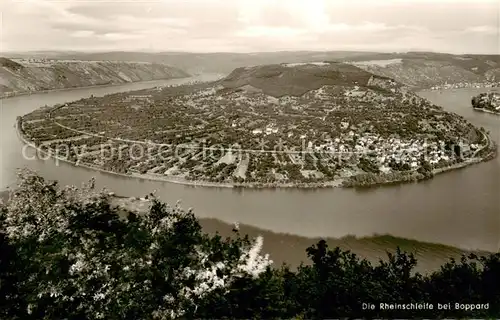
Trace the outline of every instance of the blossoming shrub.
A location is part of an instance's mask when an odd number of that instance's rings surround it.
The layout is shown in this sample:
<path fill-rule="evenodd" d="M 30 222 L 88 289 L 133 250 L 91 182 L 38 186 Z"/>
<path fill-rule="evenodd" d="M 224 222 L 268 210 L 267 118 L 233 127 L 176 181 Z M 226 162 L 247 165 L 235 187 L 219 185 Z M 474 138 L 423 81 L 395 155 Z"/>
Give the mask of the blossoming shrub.
<path fill-rule="evenodd" d="M 237 279 L 253 278 L 266 271 L 272 262 L 267 257 L 259 254 L 262 244 L 260 237 L 253 244 L 248 238 L 224 239 L 218 236 L 209 236 L 201 232 L 201 227 L 192 212 L 185 212 L 178 205 L 170 207 L 154 199 L 151 210 L 147 214 L 139 215 L 129 212 L 126 218 L 120 218 L 120 209 L 111 207 L 105 192 L 96 192 L 90 184 L 81 189 L 72 187 L 58 188 L 56 183 L 48 183 L 34 173 L 25 171 L 20 176 L 18 188 L 12 193 L 8 202 L 1 207 L 2 219 L 2 236 L 8 238 L 9 248 L 15 248 L 17 269 L 14 276 L 18 290 L 9 292 L 8 299 L 20 315 L 40 319 L 59 319 L 63 317 L 93 319 L 167 319 L 194 315 L 201 300 L 210 293 L 224 294 Z"/>
<path fill-rule="evenodd" d="M 398 250 L 376 265 L 338 248 L 330 249 L 323 239 L 306 250 L 311 263 L 292 270 L 286 266 L 272 266 L 269 258 L 260 254 L 263 238 L 258 238 L 253 241 L 236 233 L 234 238 L 205 235 L 192 212 L 182 210 L 179 205 L 171 207 L 154 199 L 149 213 L 139 215 L 111 206 L 106 193 L 94 190 L 92 183 L 81 188 L 58 188 L 57 184 L 47 182 L 32 172 L 21 172 L 18 188 L 10 194 L 10 200 L 0 206 L 0 319 L 193 319 L 259 319 L 294 318 L 317 319 L 346 317 L 357 318 L 498 318 L 500 314 L 500 253 L 479 257 L 472 255 L 446 264 L 438 271 L 428 275 L 415 274 L 416 258 Z M 450 305 L 449 309 L 438 308 L 438 304 Z M 379 303 L 386 303 L 390 306 L 382 309 Z M 373 303 L 373 308 L 362 307 Z"/>

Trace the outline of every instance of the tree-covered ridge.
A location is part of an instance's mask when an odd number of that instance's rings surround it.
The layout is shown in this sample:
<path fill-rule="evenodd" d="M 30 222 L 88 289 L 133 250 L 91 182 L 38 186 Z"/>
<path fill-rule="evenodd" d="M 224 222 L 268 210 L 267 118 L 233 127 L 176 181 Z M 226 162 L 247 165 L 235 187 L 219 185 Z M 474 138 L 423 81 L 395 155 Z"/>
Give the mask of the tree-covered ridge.
<path fill-rule="evenodd" d="M 126 211 L 126 217 L 119 215 L 123 209 L 112 207 L 104 193 L 93 190 L 92 183 L 81 189 L 71 187 L 61 188 L 30 172 L 23 172 L 18 187 L 11 193 L 9 201 L 1 205 L 0 243 L 1 249 L 0 272 L 0 319 L 139 319 L 214 318 L 239 319 L 365 317 L 494 317 L 500 316 L 500 254 L 487 257 L 463 257 L 462 261 L 451 261 L 435 273 L 426 276 L 412 272 L 417 262 L 414 257 L 398 250 L 388 261 L 373 265 L 347 251 L 328 248 L 323 240 L 306 251 L 312 263 L 292 270 L 286 266 L 273 266 L 269 257 L 259 254 L 262 238 L 252 241 L 246 237 L 226 238 L 203 234 L 199 223 L 191 211 L 184 211 L 178 205 L 171 207 L 155 199 L 150 211 L 142 216 Z M 378 303 L 432 303 L 433 310 L 380 310 Z M 455 303 L 488 304 L 488 308 L 471 311 L 454 310 Z M 437 303 L 452 303 L 452 310 L 437 310 Z M 362 303 L 373 303 L 378 306 L 373 310 L 362 310 Z"/>
<path fill-rule="evenodd" d="M 329 61 L 364 62 L 402 60 L 400 65 L 391 64 L 386 68 L 372 64 L 373 72 L 391 77 L 396 76 L 398 81 L 409 85 L 418 85 L 422 87 L 429 87 L 446 83 L 498 81 L 499 77 L 500 55 L 480 55 L 474 54 L 456 55 L 444 53 L 428 52 L 393 52 L 389 53 L 345 51 L 298 51 L 247 53 L 176 53 L 166 52 L 158 53 L 136 52 L 122 52 L 71 53 L 59 52 L 54 54 L 54 59 L 98 60 L 125 61 L 142 61 L 167 64 L 178 67 L 192 74 L 203 72 L 228 73 L 240 67 L 269 64 L 278 64 L 283 62 L 296 63 L 304 63 L 314 61 Z M 17 57 L 32 58 L 33 53 L 31 55 L 15 54 L 11 55 Z"/>
<path fill-rule="evenodd" d="M 482 93 L 478 95 L 473 97 L 471 101 L 472 107 L 476 109 L 483 109 L 491 112 L 498 113 L 500 114 L 500 94 L 493 92 L 489 92 L 487 93 Z"/>

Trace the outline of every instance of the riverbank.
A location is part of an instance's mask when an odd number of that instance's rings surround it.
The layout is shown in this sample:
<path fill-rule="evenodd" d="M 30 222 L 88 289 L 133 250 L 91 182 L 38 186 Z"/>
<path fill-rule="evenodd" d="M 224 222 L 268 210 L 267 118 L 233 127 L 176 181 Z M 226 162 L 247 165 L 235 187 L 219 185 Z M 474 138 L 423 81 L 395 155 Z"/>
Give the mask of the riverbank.
<path fill-rule="evenodd" d="M 323 238 L 331 248 L 339 247 L 344 250 L 350 250 L 357 255 L 375 264 L 382 260 L 387 261 L 387 252 L 394 253 L 398 246 L 403 251 L 414 254 L 418 262 L 416 271 L 423 273 L 436 271 L 451 258 L 460 259 L 461 255 L 473 252 L 480 255 L 490 254 L 486 251 L 466 250 L 450 246 L 434 243 L 425 242 L 387 235 L 375 235 L 364 237 L 347 236 L 340 238 L 329 237 L 325 238 L 317 237 L 313 238 L 275 232 L 243 224 L 238 225 L 240 234 L 254 238 L 262 235 L 264 239 L 263 252 L 269 254 L 276 267 L 285 263 L 294 268 L 298 267 L 302 262 L 309 264 L 310 262 L 306 254 L 306 249 Z M 141 214 L 149 210 L 151 202 L 145 199 L 110 196 L 111 204 Z M 217 219 L 201 218 L 199 220 L 203 230 L 210 234 L 218 233 L 223 237 L 232 237 L 234 225 L 226 223 Z"/>
<path fill-rule="evenodd" d="M 417 182 L 431 179 L 435 175 L 454 170 L 493 159 L 496 155 L 496 149 L 483 158 L 477 158 L 469 159 L 463 162 L 446 167 L 432 170 L 432 176 L 426 176 L 416 172 L 397 172 L 389 174 L 364 174 L 322 182 L 302 183 L 281 183 L 277 182 L 269 183 L 252 182 L 244 183 L 216 182 L 194 180 L 190 180 L 183 177 L 153 174 L 147 174 L 131 173 L 125 174 L 103 169 L 99 167 L 83 163 L 76 163 L 61 157 L 56 156 L 43 150 L 25 137 L 22 131 L 22 119 L 20 116 L 16 122 L 16 131 L 19 138 L 23 143 L 35 149 L 38 155 L 43 155 L 45 160 L 51 158 L 58 162 L 63 162 L 75 166 L 97 171 L 103 173 L 129 178 L 178 184 L 195 187 L 218 188 L 271 189 L 310 189 L 333 188 L 368 188 L 387 185 L 391 185 Z M 488 147 L 494 144 L 486 134 L 485 136 L 488 141 Z M 369 179 L 364 179 L 367 175 Z"/>
<path fill-rule="evenodd" d="M 474 111 L 487 113 L 496 115 L 500 115 L 500 112 L 496 112 L 491 110 L 489 110 L 482 108 L 474 108 L 473 106 Z"/>
<path fill-rule="evenodd" d="M 350 250 L 357 255 L 375 264 L 382 260 L 387 260 L 387 252 L 394 253 L 397 247 L 408 253 L 413 253 L 417 259 L 418 263 L 415 271 L 426 273 L 437 270 L 451 258 L 460 259 L 461 255 L 473 252 L 481 255 L 490 253 L 486 251 L 472 251 L 435 243 L 425 242 L 387 235 L 376 235 L 364 237 L 347 236 L 340 238 L 303 237 L 284 233 L 278 233 L 244 224 L 239 224 L 240 235 L 248 235 L 251 239 L 261 235 L 264 239 L 262 251 L 269 254 L 274 266 L 278 267 L 284 263 L 295 269 L 303 262 L 308 265 L 310 261 L 306 254 L 306 249 L 323 238 L 331 248 L 339 247 L 344 250 Z M 205 218 L 198 218 L 203 231 L 209 234 L 219 233 L 223 238 L 235 236 L 232 230 L 235 226 L 217 219 Z M 131 198 L 110 196 L 111 204 L 140 214 L 149 209 L 150 201 Z M 6 202 L 8 198 L 8 191 L 0 193 L 0 200 Z"/>
<path fill-rule="evenodd" d="M 61 92 L 74 90 L 79 89 L 105 88 L 110 88 L 122 86 L 127 84 L 138 83 L 147 83 L 151 82 L 152 83 L 164 80 L 169 80 L 184 79 L 192 77 L 190 76 L 188 77 L 175 77 L 163 79 L 150 80 L 142 81 L 136 81 L 121 83 L 111 83 L 96 85 L 75 87 L 63 88 L 45 90 L 35 91 L 16 92 L 12 93 L 11 92 L 4 94 L 0 95 L 0 100 L 18 97 L 23 96 L 41 94 L 46 94 L 56 92 Z"/>
<path fill-rule="evenodd" d="M 459 89 L 464 89 L 471 88 L 475 89 L 494 88 L 500 86 L 500 82 L 479 82 L 477 83 L 459 83 L 440 85 L 433 86 L 429 88 L 426 89 L 431 90 L 440 90 Z"/>
<path fill-rule="evenodd" d="M 389 234 L 397 237 L 398 242 L 405 242 L 398 237 L 444 244 L 457 248 L 473 250 L 477 248 L 494 252 L 498 251 L 498 178 L 500 158 L 470 168 L 455 170 L 427 182 L 360 190 L 341 188 L 333 190 L 285 189 L 253 190 L 222 188 L 195 188 L 173 183 L 162 183 L 101 174 L 61 163 L 58 167 L 53 160 L 45 161 L 27 160 L 20 152 L 22 145 L 13 126 L 17 117 L 34 111 L 41 105 L 54 105 L 77 100 L 92 94 L 102 94 L 96 89 L 85 90 L 75 90 L 73 96 L 69 93 L 54 93 L 49 95 L 31 96 L 7 100 L 2 103 L 1 137 L 3 156 L 1 178 L 3 184 L 1 189 L 14 188 L 16 180 L 16 169 L 25 167 L 33 169 L 46 179 L 60 181 L 61 185 L 79 185 L 95 175 L 97 188 L 105 187 L 119 195 L 130 197 L 147 195 L 154 190 L 161 200 L 173 204 L 180 199 L 184 208 L 194 208 L 196 216 L 202 220 L 213 218 L 225 223 L 219 226 L 230 231 L 233 222 L 253 226 L 254 234 L 266 234 L 264 245 L 276 251 L 272 258 L 279 264 L 278 256 L 284 256 L 284 260 L 297 263 L 306 259 L 304 249 L 313 244 L 312 240 L 321 237 L 335 239 L 340 239 L 350 234 L 360 238 L 369 237 L 374 234 Z M 451 90 L 442 94 L 429 92 L 430 101 L 462 116 L 475 125 L 491 132 L 490 139 L 498 141 L 498 120 L 494 117 L 472 111 L 469 98 L 481 91 Z M 446 253 L 437 253 L 428 258 L 442 260 Z M 108 90 L 110 94 L 119 90 L 129 90 L 133 85 Z M 360 253 L 366 248 L 373 248 L 371 244 L 359 244 Z M 32 148 L 25 147 L 27 156 L 34 155 Z M 380 246 L 380 255 L 384 256 L 384 248 Z M 429 262 L 433 266 L 439 263 Z M 274 230 L 268 234 L 266 230 Z"/>
<path fill-rule="evenodd" d="M 439 270 L 451 258 L 460 260 L 461 255 L 473 252 L 479 255 L 490 254 L 485 251 L 471 251 L 436 243 L 424 242 L 385 234 L 362 237 L 358 237 L 351 235 L 339 238 L 328 237 L 324 238 L 318 237 L 314 238 L 301 237 L 296 235 L 281 233 L 277 233 L 267 230 L 254 227 L 249 225 L 239 224 L 240 234 L 255 238 L 261 235 L 264 239 L 263 252 L 269 254 L 276 268 L 285 263 L 295 269 L 302 263 L 311 264 L 306 253 L 306 249 L 324 239 L 330 248 L 338 247 L 344 250 L 350 250 L 358 256 L 367 260 L 374 264 L 378 264 L 380 260 L 387 261 L 387 252 L 394 253 L 399 246 L 402 251 L 414 254 L 418 262 L 415 272 L 426 273 Z M 204 231 L 210 234 L 218 233 L 223 237 L 231 237 L 234 226 L 215 219 L 200 219 L 200 223 Z"/>

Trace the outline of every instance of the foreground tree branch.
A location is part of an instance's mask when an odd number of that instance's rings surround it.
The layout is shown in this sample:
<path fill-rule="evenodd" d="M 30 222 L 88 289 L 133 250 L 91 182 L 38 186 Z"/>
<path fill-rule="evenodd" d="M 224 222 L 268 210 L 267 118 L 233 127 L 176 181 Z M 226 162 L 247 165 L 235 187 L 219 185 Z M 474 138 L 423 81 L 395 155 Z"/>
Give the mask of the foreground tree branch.
<path fill-rule="evenodd" d="M 183 210 L 180 205 L 170 206 L 154 198 L 151 210 L 142 216 L 111 206 L 107 192 L 93 189 L 93 182 L 80 188 L 72 187 L 61 188 L 29 171 L 21 171 L 17 188 L 11 192 L 9 200 L 0 206 L 0 277 L 0 319 L 146 319 L 207 318 L 323 318 L 344 316 L 359 317 L 491 317 L 500 315 L 500 255 L 463 257 L 460 262 L 451 261 L 439 271 L 427 276 L 412 272 L 418 261 L 400 250 L 375 266 L 351 253 L 337 248 L 330 250 L 324 240 L 306 250 L 311 262 L 293 271 L 286 266 L 273 266 L 269 257 L 260 253 L 263 238 L 252 239 L 239 235 L 235 227 L 236 238 L 225 238 L 204 234 L 193 212 Z M 380 302 L 404 307 L 386 310 L 380 309 Z M 433 309 L 412 307 L 410 303 L 434 305 Z M 438 310 L 437 303 L 444 305 L 450 303 L 451 310 Z M 474 306 L 474 310 L 465 310 L 465 305 Z"/>

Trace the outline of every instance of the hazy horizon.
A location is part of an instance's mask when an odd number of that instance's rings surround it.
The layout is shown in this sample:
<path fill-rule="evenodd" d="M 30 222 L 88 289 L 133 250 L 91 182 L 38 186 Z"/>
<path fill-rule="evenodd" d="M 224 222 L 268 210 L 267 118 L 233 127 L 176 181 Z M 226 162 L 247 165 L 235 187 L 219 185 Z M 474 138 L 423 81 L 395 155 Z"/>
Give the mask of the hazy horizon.
<path fill-rule="evenodd" d="M 114 51 L 164 53 L 255 53 L 293 51 L 341 51 L 402 52 L 415 51 L 481 54 L 500 54 L 500 30 L 499 26 L 500 2 L 491 0 L 434 0 L 382 0 L 377 2 L 362 0 L 234 0 L 230 2 L 221 0 L 153 0 L 137 2 L 125 1 L 67 0 L 5 0 L 0 3 L 2 31 L 1 52 L 12 53 L 43 51 L 103 52 Z"/>
<path fill-rule="evenodd" d="M 348 52 L 357 53 L 394 54 L 417 53 L 433 53 L 440 54 L 463 55 L 500 55 L 500 53 L 479 53 L 457 52 L 436 51 L 412 49 L 402 51 L 392 50 L 346 50 L 283 50 L 261 51 L 248 51 L 244 52 L 242 51 L 238 52 L 234 51 L 174 51 L 152 50 L 143 49 L 131 50 L 90 50 L 35 50 L 19 51 L 15 50 L 11 51 L 2 50 L 0 53 L 23 55 L 21 54 L 39 53 L 72 54 L 70 53 L 79 54 L 115 53 L 135 53 L 158 54 L 243 54 L 241 55 L 250 54 L 261 54 L 284 53 L 313 53 Z"/>
<path fill-rule="evenodd" d="M 139 49 L 135 50 L 93 50 L 89 49 L 87 50 L 35 50 L 19 51 L 15 50 L 11 51 L 0 51 L 4 53 L 18 54 L 41 53 L 73 53 L 77 54 L 81 53 L 85 54 L 100 53 L 139 53 L 162 54 L 261 54 L 284 53 L 320 53 L 339 52 L 368 53 L 378 53 L 382 54 L 389 53 L 407 53 L 411 52 L 426 53 L 431 53 L 454 54 L 449 52 L 412 49 L 403 51 L 379 50 L 375 51 L 371 50 L 297 50 L 280 50 L 235 52 L 237 51 L 172 51 Z"/>

